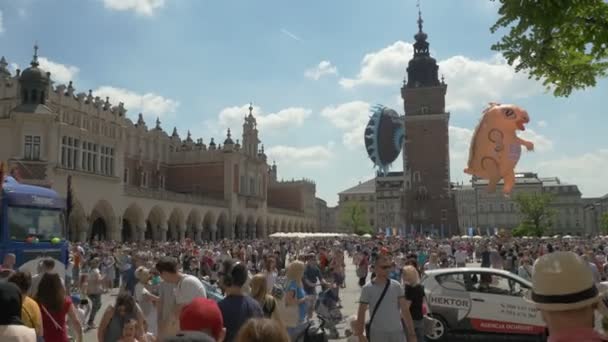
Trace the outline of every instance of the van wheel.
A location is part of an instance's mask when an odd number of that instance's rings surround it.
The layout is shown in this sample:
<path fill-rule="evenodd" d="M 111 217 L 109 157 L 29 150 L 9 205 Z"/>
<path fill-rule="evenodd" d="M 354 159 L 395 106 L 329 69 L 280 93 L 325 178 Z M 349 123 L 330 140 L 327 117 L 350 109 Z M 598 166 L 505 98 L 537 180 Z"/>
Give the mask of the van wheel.
<path fill-rule="evenodd" d="M 432 314 L 430 315 L 434 320 L 434 324 L 431 333 L 426 335 L 426 338 L 432 341 L 444 341 L 446 338 L 448 327 L 447 325 L 441 316 Z"/>

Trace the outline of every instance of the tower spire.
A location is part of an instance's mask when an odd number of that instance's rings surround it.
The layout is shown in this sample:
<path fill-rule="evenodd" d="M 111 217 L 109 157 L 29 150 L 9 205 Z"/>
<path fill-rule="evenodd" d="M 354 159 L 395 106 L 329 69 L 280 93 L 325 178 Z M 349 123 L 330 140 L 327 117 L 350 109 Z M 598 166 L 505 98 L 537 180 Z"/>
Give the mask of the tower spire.
<path fill-rule="evenodd" d="M 37 42 L 36 42 L 34 46 L 34 53 L 33 58 L 30 64 L 33 67 L 37 67 L 39 66 L 38 57 L 38 50 L 39 48 Z"/>
<path fill-rule="evenodd" d="M 418 15 L 418 19 L 417 21 L 420 34 L 421 33 L 423 32 L 422 27 L 423 29 L 423 22 L 424 22 L 422 18 L 421 11 L 420 0 L 417 0 Z"/>

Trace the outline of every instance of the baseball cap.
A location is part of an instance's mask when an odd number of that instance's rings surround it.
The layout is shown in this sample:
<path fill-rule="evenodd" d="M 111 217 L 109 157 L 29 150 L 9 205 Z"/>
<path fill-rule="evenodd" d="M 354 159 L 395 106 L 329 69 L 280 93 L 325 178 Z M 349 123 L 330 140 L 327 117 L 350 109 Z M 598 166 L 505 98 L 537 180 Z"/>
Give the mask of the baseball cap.
<path fill-rule="evenodd" d="M 220 335 L 224 327 L 223 317 L 219 307 L 215 301 L 205 298 L 198 297 L 200 298 L 196 298 L 182 309 L 179 319 L 180 323 L 180 330 L 185 331 L 209 331 L 216 340 Z"/>
<path fill-rule="evenodd" d="M 167 337 L 163 339 L 163 342 L 216 342 L 216 339 L 212 337 L 205 333 L 198 331 L 182 331 L 173 336 Z"/>

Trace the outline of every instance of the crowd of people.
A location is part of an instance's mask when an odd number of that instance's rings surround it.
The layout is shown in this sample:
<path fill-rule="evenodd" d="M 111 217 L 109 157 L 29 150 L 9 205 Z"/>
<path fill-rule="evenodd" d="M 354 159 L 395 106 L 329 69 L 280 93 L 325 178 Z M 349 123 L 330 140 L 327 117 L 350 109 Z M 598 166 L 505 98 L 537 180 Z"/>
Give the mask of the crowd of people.
<path fill-rule="evenodd" d="M 160 242 L 120 243 L 101 241 L 73 244 L 70 249 L 70 259 L 65 272 L 57 272 L 58 266 L 53 259 L 43 259 L 34 275 L 14 269 L 15 255 L 6 254 L 0 273 L 0 308 L 0 340 L 12 335 L 14 341 L 42 341 L 50 342 L 83 341 L 84 332 L 94 331 L 99 342 L 206 341 L 251 342 L 326 341 L 327 335 L 310 323 L 321 317 L 326 328 L 335 329 L 335 324 L 348 318 L 341 316 L 341 291 L 347 282 L 357 282 L 361 288 L 356 315 L 349 317 L 350 327 L 346 333 L 349 341 L 425 341 L 425 319 L 428 309 L 421 279 L 425 271 L 445 267 L 461 267 L 471 263 L 507 270 L 533 283 L 531 302 L 537 303 L 548 326 L 551 341 L 567 341 L 558 339 L 566 314 L 594 311 L 604 282 L 608 276 L 608 242 L 601 239 L 582 238 L 541 240 L 493 236 L 479 239 L 451 239 L 386 237 L 367 239 L 356 237 L 324 238 L 273 238 L 243 241 L 226 240 L 214 242 Z M 547 285 L 564 279 L 548 271 L 551 265 L 555 268 L 560 262 L 568 271 L 584 264 L 585 270 L 578 270 L 580 277 L 561 290 Z M 570 302 L 556 310 L 554 303 L 581 282 L 587 287 L 584 299 L 567 297 Z M 346 257 L 351 257 L 358 279 L 345 279 Z M 105 293 L 114 294 L 113 301 L 101 312 L 102 298 Z M 573 329 L 585 336 L 592 336 L 591 331 Z M 586 272 L 591 276 L 590 284 L 584 283 Z M 587 306 L 573 305 L 583 301 Z"/>

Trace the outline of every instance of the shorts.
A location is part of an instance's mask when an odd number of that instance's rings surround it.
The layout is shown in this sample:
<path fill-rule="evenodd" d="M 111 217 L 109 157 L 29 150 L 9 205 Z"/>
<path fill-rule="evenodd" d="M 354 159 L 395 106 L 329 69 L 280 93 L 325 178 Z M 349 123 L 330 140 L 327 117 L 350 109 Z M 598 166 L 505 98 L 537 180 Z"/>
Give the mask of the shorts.
<path fill-rule="evenodd" d="M 344 281 L 344 276 L 340 273 L 333 272 L 333 276 L 335 284 L 339 285 L 343 285 Z"/>

